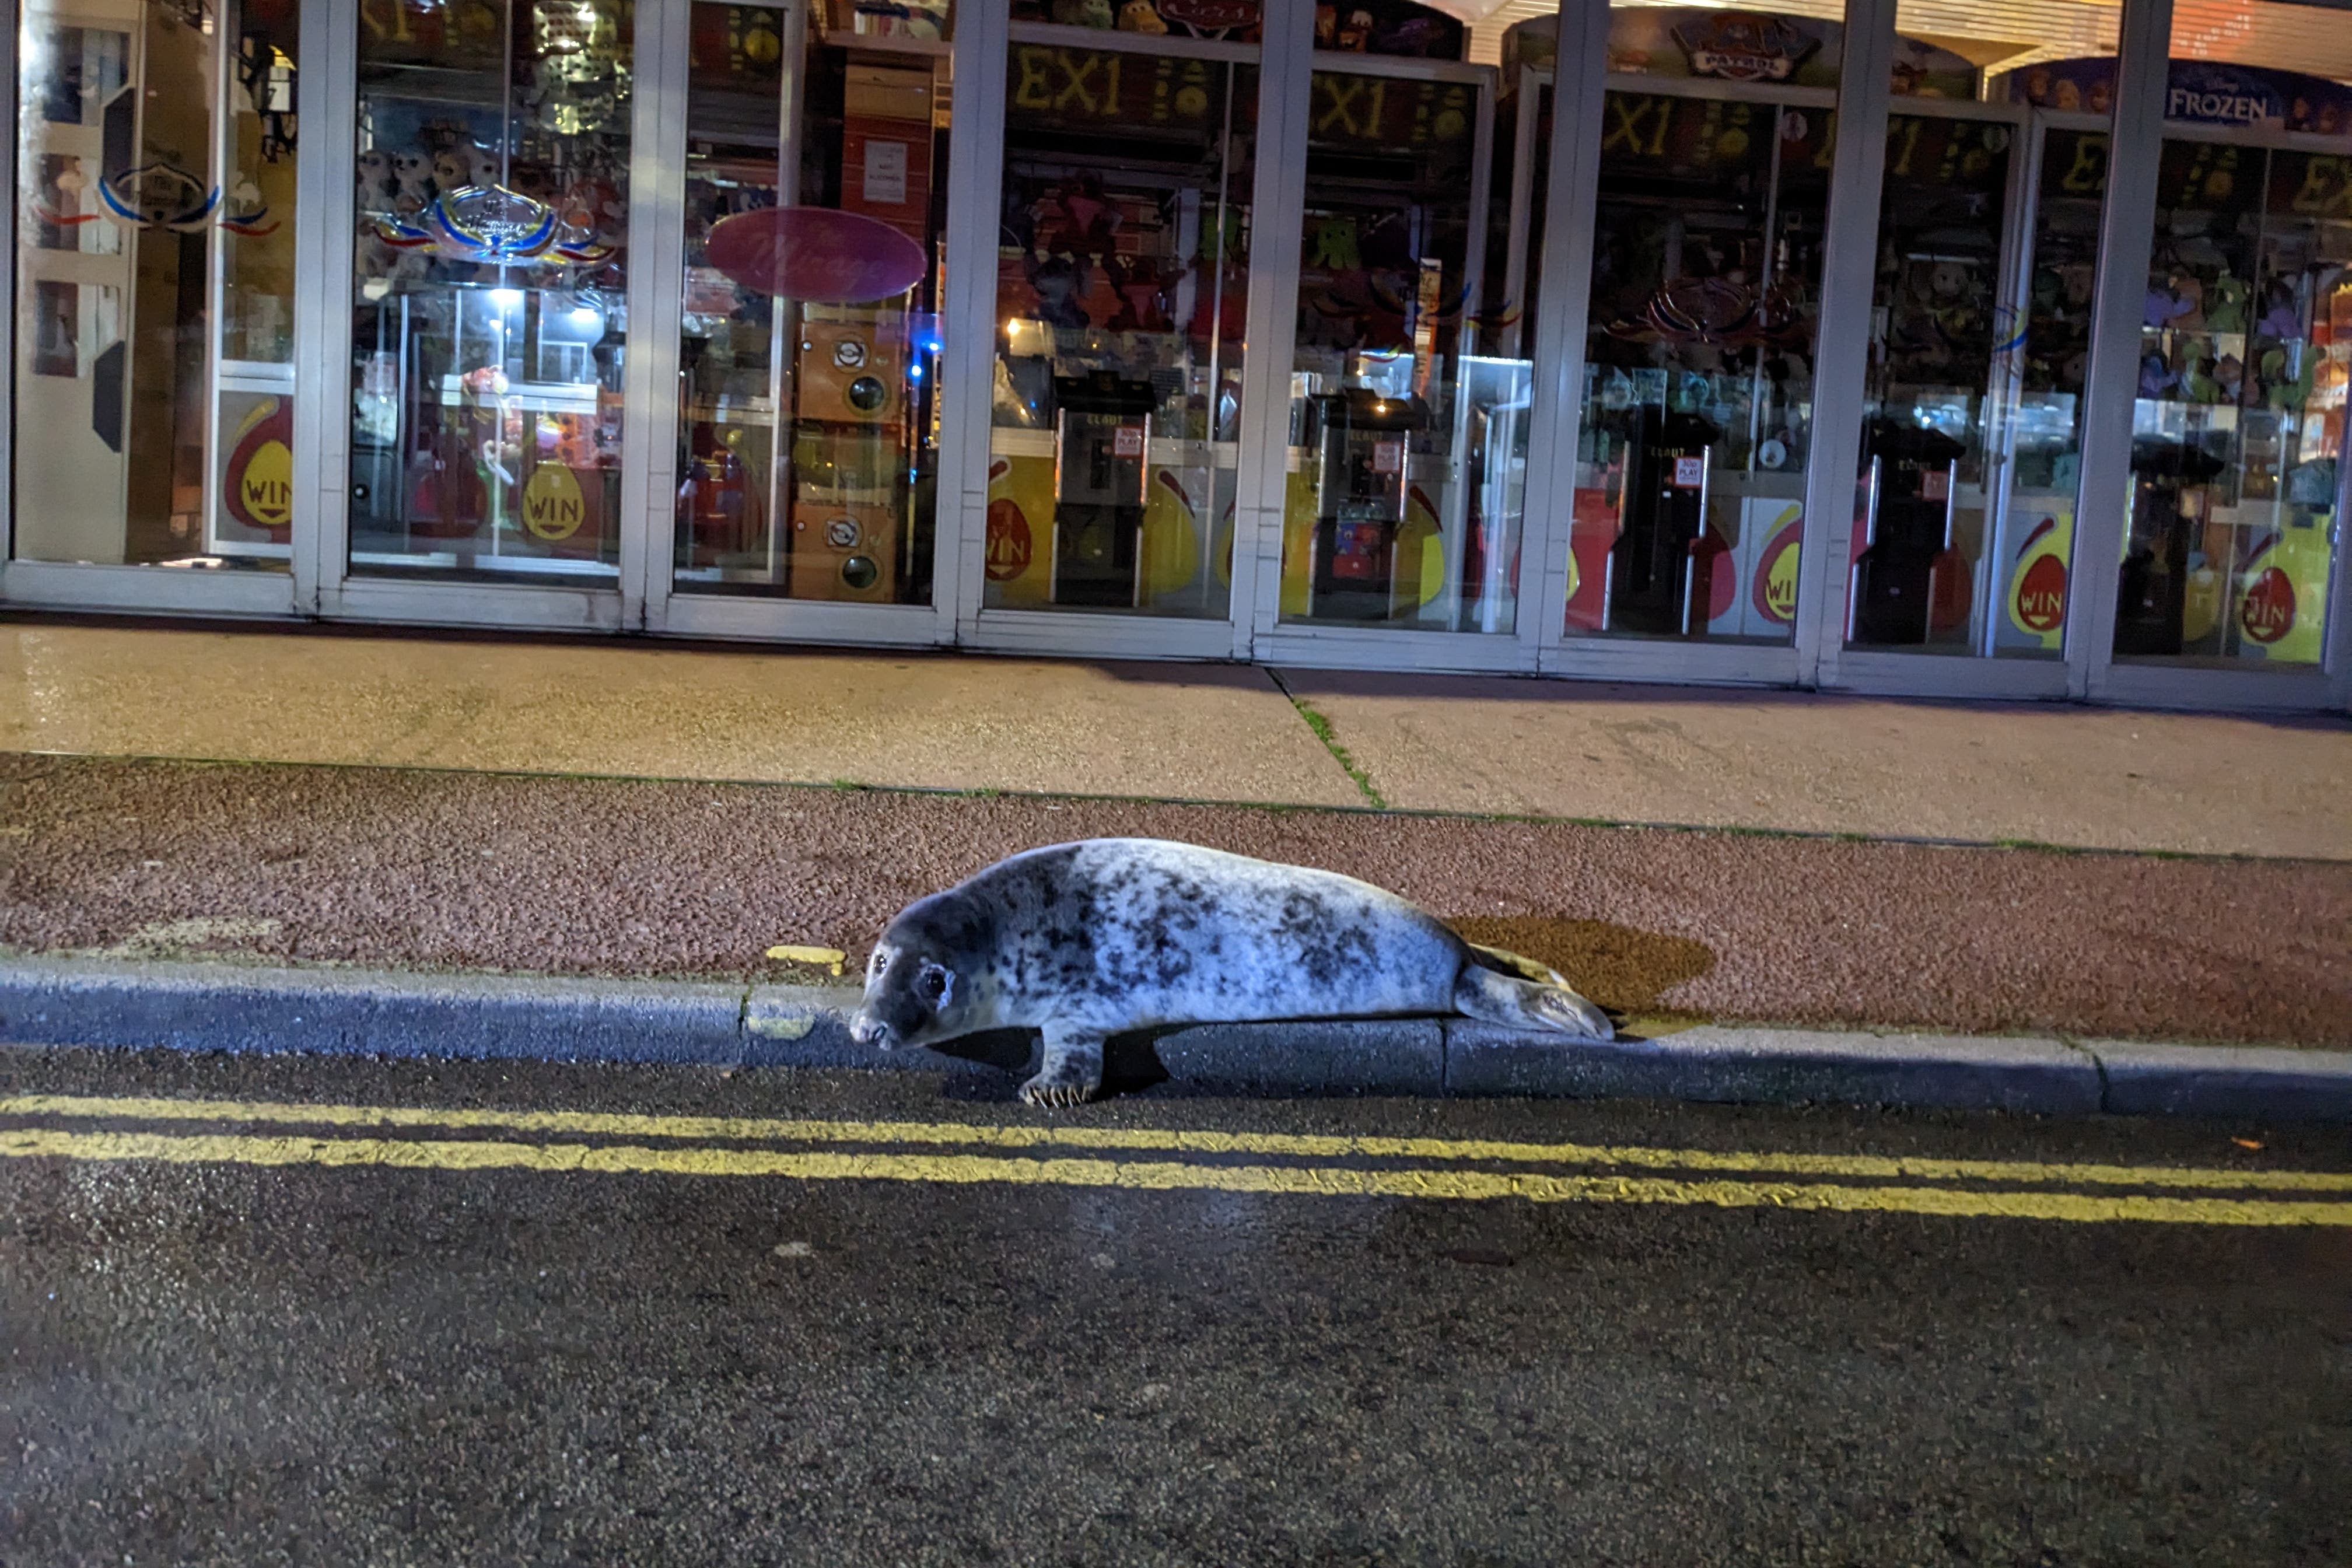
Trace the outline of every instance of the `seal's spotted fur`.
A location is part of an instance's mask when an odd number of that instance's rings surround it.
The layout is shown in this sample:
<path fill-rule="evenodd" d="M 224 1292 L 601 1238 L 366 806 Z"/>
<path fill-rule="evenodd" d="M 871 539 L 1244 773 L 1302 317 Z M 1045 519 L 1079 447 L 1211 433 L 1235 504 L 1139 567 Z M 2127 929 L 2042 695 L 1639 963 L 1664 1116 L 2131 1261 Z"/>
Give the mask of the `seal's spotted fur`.
<path fill-rule="evenodd" d="M 1543 964 L 1466 942 L 1435 918 L 1386 890 L 1343 876 L 1157 839 L 1091 839 L 1020 853 L 900 911 L 875 946 L 854 1036 L 888 1049 L 920 1046 L 985 1029 L 1024 1027 L 1043 1031 L 1043 1066 L 1020 1089 L 1030 1103 L 1076 1104 L 1099 1089 L 1104 1039 L 1123 1031 L 1194 1023 L 1458 1013 L 1489 1021 L 1603 1040 L 1613 1035 L 1606 1016 Z"/>

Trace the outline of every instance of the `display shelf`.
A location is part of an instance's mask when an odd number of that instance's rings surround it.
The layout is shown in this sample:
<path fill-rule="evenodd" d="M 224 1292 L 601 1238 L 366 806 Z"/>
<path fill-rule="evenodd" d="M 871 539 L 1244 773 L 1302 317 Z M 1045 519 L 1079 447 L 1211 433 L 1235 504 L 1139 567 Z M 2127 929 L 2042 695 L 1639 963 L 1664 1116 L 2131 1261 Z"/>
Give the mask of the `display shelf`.
<path fill-rule="evenodd" d="M 220 390 L 291 395 L 296 388 L 295 369 L 290 363 L 225 361 L 218 365 L 218 383 Z"/>
<path fill-rule="evenodd" d="M 371 62 L 363 72 L 357 89 L 362 102 L 379 99 L 415 103 L 502 110 L 507 99 L 500 61 L 493 58 L 478 67 L 454 68 L 395 62 Z"/>
<path fill-rule="evenodd" d="M 593 416 L 599 409 L 599 388 L 593 384 L 514 382 L 496 400 L 513 404 L 525 412 Z M 447 373 L 441 379 L 440 405 L 445 407 L 487 406 L 486 399 L 467 390 L 458 374 Z"/>
<path fill-rule="evenodd" d="M 871 52 L 894 54 L 942 61 L 951 57 L 953 45 L 946 40 L 899 35 L 861 33 L 846 29 L 827 29 L 823 39 L 827 47 Z"/>

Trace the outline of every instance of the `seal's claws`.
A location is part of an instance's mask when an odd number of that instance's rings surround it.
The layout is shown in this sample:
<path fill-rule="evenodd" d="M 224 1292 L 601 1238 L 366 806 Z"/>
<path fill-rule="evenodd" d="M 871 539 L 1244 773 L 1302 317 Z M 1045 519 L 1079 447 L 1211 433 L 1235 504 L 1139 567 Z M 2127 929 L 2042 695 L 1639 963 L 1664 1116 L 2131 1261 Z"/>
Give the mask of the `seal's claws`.
<path fill-rule="evenodd" d="M 1033 1079 L 1020 1087 L 1018 1096 L 1024 1102 L 1035 1106 L 1055 1109 L 1077 1106 L 1086 1102 L 1091 1096 L 1091 1091 L 1085 1084 L 1042 1082 Z"/>

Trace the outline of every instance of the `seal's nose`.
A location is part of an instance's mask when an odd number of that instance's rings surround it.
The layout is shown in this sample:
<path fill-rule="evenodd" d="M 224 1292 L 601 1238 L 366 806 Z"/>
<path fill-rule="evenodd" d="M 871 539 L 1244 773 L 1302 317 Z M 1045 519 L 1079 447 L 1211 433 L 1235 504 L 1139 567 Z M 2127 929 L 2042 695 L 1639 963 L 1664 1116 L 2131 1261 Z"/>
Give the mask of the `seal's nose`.
<path fill-rule="evenodd" d="M 896 1045 L 889 1026 L 869 1012 L 862 1010 L 852 1019 L 850 1031 L 853 1041 L 859 1046 L 889 1050 Z"/>

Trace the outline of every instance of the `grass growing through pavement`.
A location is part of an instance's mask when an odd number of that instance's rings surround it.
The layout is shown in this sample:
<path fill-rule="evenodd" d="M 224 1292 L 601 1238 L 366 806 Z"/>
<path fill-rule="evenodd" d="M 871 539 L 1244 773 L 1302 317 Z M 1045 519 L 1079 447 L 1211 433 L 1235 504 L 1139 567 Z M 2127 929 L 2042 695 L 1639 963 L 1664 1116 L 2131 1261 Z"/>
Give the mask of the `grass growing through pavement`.
<path fill-rule="evenodd" d="M 1291 690 L 1277 673 L 1268 670 L 1276 685 L 1291 702 L 1304 721 L 1372 807 L 1386 810 L 1389 805 L 1368 775 L 1339 741 L 1328 719 Z"/>

